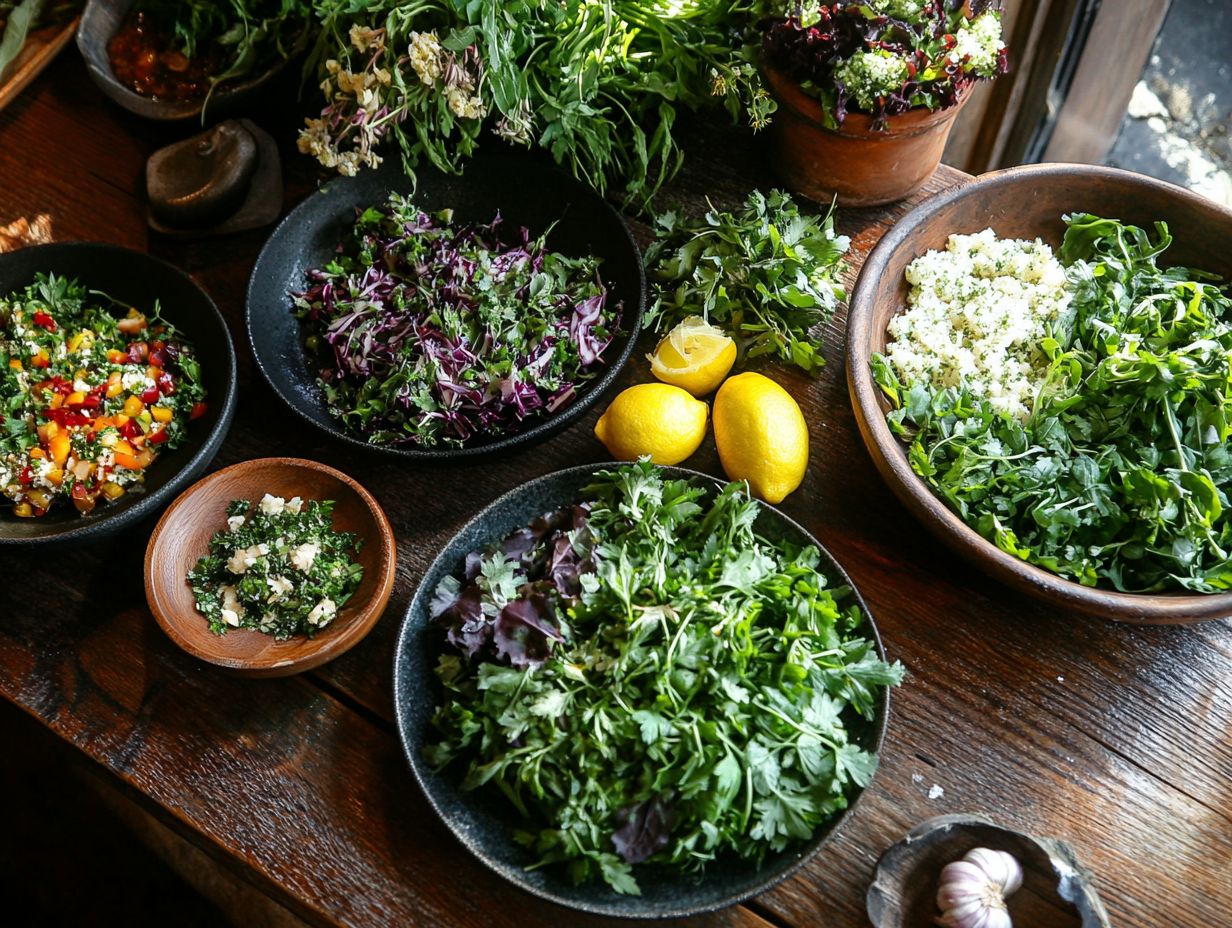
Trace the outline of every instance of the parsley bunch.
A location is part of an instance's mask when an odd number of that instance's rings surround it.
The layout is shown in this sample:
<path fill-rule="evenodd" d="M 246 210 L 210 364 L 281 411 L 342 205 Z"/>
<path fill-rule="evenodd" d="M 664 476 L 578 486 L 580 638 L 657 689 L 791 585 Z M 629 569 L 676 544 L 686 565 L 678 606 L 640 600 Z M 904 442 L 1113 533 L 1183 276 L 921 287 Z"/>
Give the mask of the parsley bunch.
<path fill-rule="evenodd" d="M 688 219 L 671 210 L 655 218 L 656 238 L 645 257 L 655 301 L 646 315 L 646 323 L 662 333 L 699 312 L 707 321 L 722 328 L 736 340 L 741 360 L 771 355 L 813 374 L 824 365 L 820 332 L 810 331 L 828 321 L 845 294 L 840 278 L 850 239 L 835 233 L 832 211 L 823 216 L 803 215 L 789 193 L 774 189 L 767 194 L 754 190 L 741 210 L 729 212 L 711 208 L 701 219 Z"/>
<path fill-rule="evenodd" d="M 425 751 L 432 765 L 464 768 L 464 788 L 499 791 L 523 819 L 516 836 L 544 864 L 562 864 L 575 882 L 600 875 L 617 892 L 637 894 L 633 865 L 648 861 L 691 872 L 722 854 L 758 861 L 812 835 L 870 781 L 878 759 L 868 750 L 879 693 L 902 679 L 903 669 L 880 661 L 860 609 L 820 573 L 818 549 L 769 540 L 755 529 L 761 507 L 739 483 L 715 493 L 642 463 L 599 474 L 581 506 L 548 515 L 470 559 L 463 579 L 443 582 L 433 609 L 462 653 L 444 653 L 437 669 L 446 697 L 435 716 L 436 739 Z"/>
<path fill-rule="evenodd" d="M 1159 264 L 1172 239 L 1165 224 L 1157 222 L 1154 238 L 1144 229 L 1086 214 L 1065 217 L 1068 227 L 1059 256 L 1067 266 L 1075 316 L 1073 331 L 1045 339 L 1040 346 L 1052 362 L 1025 424 L 995 409 L 966 388 L 934 390 L 925 384 L 902 384 L 884 358 L 874 358 L 875 378 L 897 408 L 888 415 L 891 428 L 911 442 L 908 454 L 913 468 L 948 505 L 983 536 L 1019 558 L 1089 586 L 1108 585 L 1126 592 L 1154 592 L 1181 588 L 1204 593 L 1232 589 L 1232 516 L 1232 304 L 1221 282 L 1202 272 Z"/>

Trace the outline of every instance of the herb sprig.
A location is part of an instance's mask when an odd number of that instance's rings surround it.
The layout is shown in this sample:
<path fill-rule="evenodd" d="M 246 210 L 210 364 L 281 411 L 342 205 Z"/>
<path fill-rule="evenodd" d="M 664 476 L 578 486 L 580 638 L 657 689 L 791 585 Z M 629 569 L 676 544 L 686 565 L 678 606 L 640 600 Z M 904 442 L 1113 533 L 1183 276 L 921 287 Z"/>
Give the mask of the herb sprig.
<path fill-rule="evenodd" d="M 619 893 L 638 893 L 634 864 L 650 861 L 693 872 L 722 854 L 756 860 L 808 838 L 869 782 L 877 762 L 869 749 L 878 695 L 902 679 L 903 668 L 880 661 L 863 615 L 844 587 L 830 587 L 815 548 L 771 541 L 756 530 L 760 506 L 740 483 L 713 493 L 642 463 L 603 473 L 582 494 L 587 504 L 551 513 L 507 537 L 492 550 L 471 555 L 463 578 L 442 582 L 433 609 L 459 652 L 442 655 L 437 672 L 446 692 L 425 757 L 440 768 L 460 764 L 464 788 L 500 792 L 525 822 L 515 836 L 545 865 L 562 865 L 575 882 L 600 876 Z"/>
<path fill-rule="evenodd" d="M 832 210 L 823 216 L 802 214 L 789 193 L 774 189 L 767 194 L 754 190 L 741 210 L 730 212 L 712 208 L 699 219 L 689 219 L 672 210 L 661 214 L 655 220 L 656 240 L 645 255 L 654 298 L 645 322 L 663 333 L 698 312 L 711 323 L 724 329 L 736 340 L 742 361 L 765 356 L 777 357 L 812 374 L 823 366 L 821 335 L 815 328 L 827 322 L 846 294 L 839 278 L 850 239 L 835 233 Z"/>
<path fill-rule="evenodd" d="M 1144 229 L 1088 214 L 1066 216 L 1068 228 L 1058 257 L 1067 265 L 1076 316 L 1073 334 L 1066 343 L 1051 337 L 1041 345 L 1052 362 L 1026 424 L 994 411 L 986 400 L 964 388 L 933 390 L 923 384 L 902 384 L 882 357 L 874 358 L 875 379 L 897 408 L 888 417 L 892 429 L 911 442 L 908 453 L 913 469 L 971 526 L 1008 553 L 1089 586 L 1106 584 L 1128 593 L 1183 589 L 1204 592 L 1232 589 L 1232 443 L 1232 304 L 1220 280 L 1202 272 L 1159 264 L 1172 239 L 1165 224 L 1157 222 L 1154 236 Z"/>

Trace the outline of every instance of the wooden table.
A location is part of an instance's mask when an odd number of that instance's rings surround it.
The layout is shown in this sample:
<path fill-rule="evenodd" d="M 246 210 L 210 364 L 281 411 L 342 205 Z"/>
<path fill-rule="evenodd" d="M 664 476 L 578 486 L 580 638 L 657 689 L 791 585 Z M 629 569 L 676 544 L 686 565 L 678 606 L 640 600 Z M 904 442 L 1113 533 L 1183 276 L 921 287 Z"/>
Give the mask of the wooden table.
<path fill-rule="evenodd" d="M 590 432 L 599 411 L 541 447 L 496 461 L 448 467 L 413 466 L 355 454 L 298 425 L 254 371 L 242 322 L 244 288 L 264 230 L 200 244 L 172 242 L 147 232 L 139 190 L 145 155 L 184 132 L 145 124 L 105 103 L 74 54 L 67 53 L 0 117 L 0 225 L 47 213 L 55 239 L 99 239 L 147 249 L 184 267 L 211 293 L 228 319 L 239 353 L 241 397 L 233 428 L 215 466 L 275 453 L 314 458 L 346 470 L 372 490 L 389 513 L 400 543 L 397 587 L 386 615 L 360 647 L 320 671 L 284 680 L 252 681 L 230 677 L 179 652 L 156 626 L 146 607 L 140 575 L 146 528 L 86 551 L 4 553 L 0 616 L 0 692 L 113 776 L 129 795 L 231 872 L 315 925 L 445 926 L 593 925 L 603 922 L 549 906 L 509 886 L 468 856 L 437 821 L 407 771 L 392 724 L 391 671 L 394 636 L 418 577 L 452 532 L 482 504 L 533 476 L 607 455 Z M 1068 840 L 1091 869 L 1114 924 L 1128 928 L 1232 926 L 1232 628 L 1226 620 L 1190 628 L 1132 628 L 1056 613 L 970 572 L 907 515 L 877 477 L 855 429 L 843 375 L 844 318 L 841 313 L 826 330 L 827 366 L 815 380 L 776 370 L 806 411 L 814 450 L 806 482 L 782 507 L 825 542 L 864 593 L 892 655 L 910 669 L 895 701 L 880 773 L 857 814 L 802 874 L 744 906 L 688 922 L 700 926 L 864 925 L 863 898 L 876 857 L 917 822 L 944 812 L 982 812 L 1011 827 Z M 696 209 L 704 194 L 730 206 L 753 186 L 770 184 L 755 144 L 703 137 L 672 192 Z M 853 236 L 851 275 L 904 205 L 890 210 L 843 213 L 840 225 Z M 292 152 L 293 120 L 278 122 L 293 200 L 312 189 L 312 165 Z M 720 474 L 710 439 L 689 464 Z M 964 182 L 967 176 L 942 168 L 925 192 Z M 641 357 L 629 365 L 624 384 L 651 379 Z"/>

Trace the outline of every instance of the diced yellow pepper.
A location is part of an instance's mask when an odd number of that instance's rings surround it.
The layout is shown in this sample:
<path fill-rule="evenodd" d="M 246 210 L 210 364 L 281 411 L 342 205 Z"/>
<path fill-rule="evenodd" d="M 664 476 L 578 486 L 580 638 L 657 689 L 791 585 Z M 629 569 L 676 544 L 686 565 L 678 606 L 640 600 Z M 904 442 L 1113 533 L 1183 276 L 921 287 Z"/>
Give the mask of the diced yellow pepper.
<path fill-rule="evenodd" d="M 150 411 L 155 421 L 166 423 L 172 421 L 173 417 L 173 411 L 169 408 L 161 406 L 152 406 Z"/>
<path fill-rule="evenodd" d="M 9 368 L 18 371 L 24 370 L 24 366 L 20 359 L 14 358 L 9 359 Z"/>
<path fill-rule="evenodd" d="M 125 488 L 119 484 L 112 481 L 107 481 L 102 484 L 101 489 L 102 493 L 109 499 L 114 500 L 125 494 Z"/>
<path fill-rule="evenodd" d="M 129 396 L 125 401 L 123 408 L 123 413 L 130 417 L 137 417 L 144 411 L 145 407 L 141 400 L 135 396 Z"/>
<path fill-rule="evenodd" d="M 86 393 L 82 391 L 74 391 L 67 395 L 65 402 L 68 405 L 78 405 L 85 401 L 86 397 Z"/>
<path fill-rule="evenodd" d="M 49 442 L 49 448 L 52 458 L 56 465 L 62 467 L 67 459 L 71 448 L 70 439 L 67 433 L 61 432 L 55 435 Z"/>
<path fill-rule="evenodd" d="M 114 372 L 109 375 L 107 382 L 106 395 L 108 398 L 118 396 L 123 390 L 122 381 L 122 375 L 118 372 Z"/>

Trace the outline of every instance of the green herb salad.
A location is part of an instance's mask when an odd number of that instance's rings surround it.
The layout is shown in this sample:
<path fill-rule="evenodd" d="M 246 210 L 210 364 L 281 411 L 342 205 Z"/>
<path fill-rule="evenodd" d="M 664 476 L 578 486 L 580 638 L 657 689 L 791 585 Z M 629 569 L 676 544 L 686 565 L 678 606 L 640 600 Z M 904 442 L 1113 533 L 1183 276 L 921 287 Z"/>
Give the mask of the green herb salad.
<path fill-rule="evenodd" d="M 985 367 L 948 384 L 917 372 L 909 378 L 892 357 L 873 356 L 874 378 L 894 405 L 887 422 L 909 445 L 909 463 L 939 497 L 981 535 L 1014 556 L 1087 586 L 1106 586 L 1127 592 L 1190 591 L 1208 593 L 1232 589 L 1232 516 L 1232 305 L 1225 282 L 1206 272 L 1165 264 L 1172 238 L 1165 223 L 1156 223 L 1153 232 L 1111 219 L 1077 213 L 1066 217 L 1067 230 L 1058 253 L 1066 299 L 1054 302 L 1028 337 L 1005 354 L 1030 384 L 1011 401 L 972 386 L 1002 375 Z M 972 327 L 965 320 L 954 332 L 951 346 L 971 346 Z M 1043 280 L 1043 262 L 1032 257 L 1032 281 Z M 967 279 L 953 284 L 965 293 L 974 285 Z"/>
<path fill-rule="evenodd" d="M 878 759 L 871 751 L 878 702 L 885 688 L 901 682 L 903 668 L 882 661 L 849 589 L 829 585 L 817 548 L 770 540 L 755 528 L 761 507 L 738 482 L 717 491 L 674 478 L 645 461 L 598 474 L 576 505 L 548 513 L 467 559 L 464 574 L 441 582 L 430 610 L 451 644 L 436 669 L 445 690 L 424 755 L 432 765 L 456 770 L 466 789 L 482 789 L 505 798 L 520 820 L 515 835 L 541 865 L 560 865 L 576 883 L 599 876 L 619 893 L 639 893 L 635 865 L 648 862 L 693 872 L 723 854 L 755 861 L 809 838 L 871 780 Z"/>
<path fill-rule="evenodd" d="M 211 540 L 209 554 L 201 558 L 186 577 L 195 595 L 197 610 L 205 617 L 214 633 L 224 635 L 229 628 L 255 629 L 283 640 L 300 634 L 311 638 L 333 620 L 361 583 L 363 568 L 353 557 L 363 542 L 353 533 L 335 531 L 331 520 L 334 502 L 283 498 L 266 493 L 254 508 L 249 500 L 234 500 L 227 506 L 227 530 L 217 532 Z"/>

